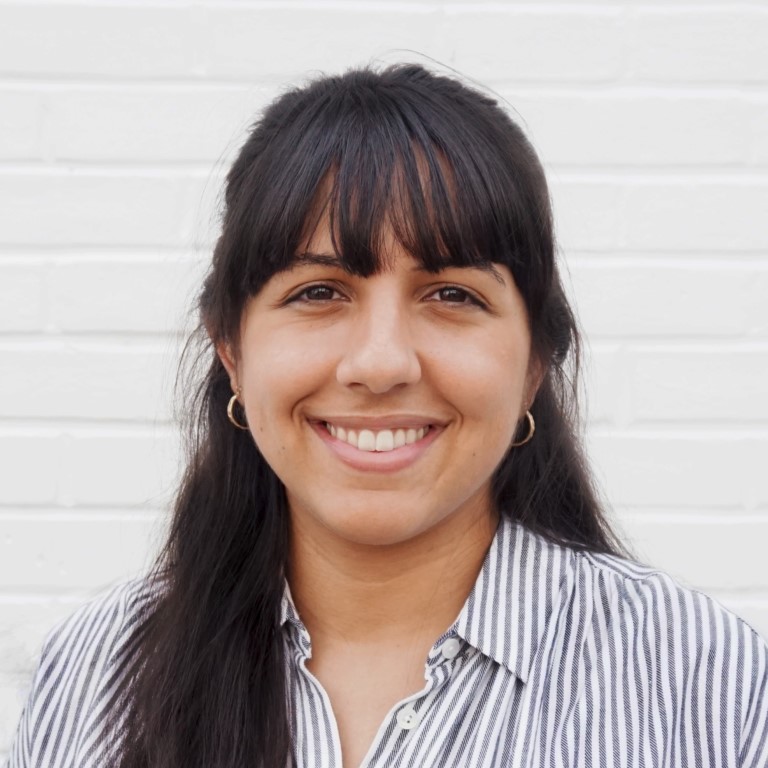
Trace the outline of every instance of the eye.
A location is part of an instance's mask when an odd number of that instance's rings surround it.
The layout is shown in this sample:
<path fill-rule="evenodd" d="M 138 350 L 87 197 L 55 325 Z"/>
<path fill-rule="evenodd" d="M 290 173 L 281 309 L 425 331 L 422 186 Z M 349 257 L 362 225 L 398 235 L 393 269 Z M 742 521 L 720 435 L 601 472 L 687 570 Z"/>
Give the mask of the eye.
<path fill-rule="evenodd" d="M 437 300 L 441 303 L 453 304 L 461 306 L 477 306 L 485 309 L 486 304 L 474 295 L 465 289 L 455 286 L 444 286 L 433 292 L 428 298 L 433 297 L 438 297 Z"/>
<path fill-rule="evenodd" d="M 296 302 L 307 303 L 316 303 L 330 301 L 341 297 L 341 294 L 332 286 L 325 284 L 315 284 L 306 287 L 291 296 L 286 303 Z"/>

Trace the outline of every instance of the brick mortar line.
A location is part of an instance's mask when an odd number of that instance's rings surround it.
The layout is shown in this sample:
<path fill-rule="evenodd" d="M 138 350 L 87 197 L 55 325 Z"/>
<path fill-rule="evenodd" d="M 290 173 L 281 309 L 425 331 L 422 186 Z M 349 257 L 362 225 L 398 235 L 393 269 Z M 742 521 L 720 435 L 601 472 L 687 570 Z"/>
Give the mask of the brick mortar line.
<path fill-rule="evenodd" d="M 177 84 L 187 85 L 210 84 L 249 87 L 280 88 L 306 77 L 312 70 L 288 70 L 262 75 L 257 78 L 189 73 L 188 75 L 166 76 L 147 75 L 143 77 L 119 73 L 77 73 L 66 75 L 50 72 L 22 74 L 0 71 L 0 88 L 9 85 L 20 86 L 26 83 L 41 84 L 76 84 L 99 86 L 104 84 L 165 86 Z M 486 75 L 482 81 L 486 90 L 514 87 L 566 90 L 570 87 L 598 90 L 608 87 L 630 88 L 634 87 L 666 89 L 738 90 L 745 93 L 765 93 L 768 88 L 768 77 L 757 79 L 732 78 L 710 79 L 695 79 L 680 77 L 660 78 L 627 74 L 609 77 L 601 76 L 567 79 L 548 77 L 533 77 L 518 79 L 495 73 Z M 385 64 L 401 61 L 411 62 L 420 58 L 410 56 L 383 62 Z M 463 74 L 469 79 L 469 74 L 459 71 L 459 77 Z M 362 59 L 356 63 L 365 64 L 366 60 Z M 340 70 L 344 68 L 340 64 L 336 69 Z"/>
<path fill-rule="evenodd" d="M 147 158 L 103 160 L 85 158 L 63 158 L 57 161 L 41 160 L 19 160 L 0 157 L 0 178 L 12 176 L 25 176 L 29 178 L 39 178 L 47 175 L 56 177 L 63 176 L 79 179 L 111 175 L 115 177 L 176 179 L 183 180 L 206 178 L 209 172 L 215 182 L 223 179 L 220 169 L 228 160 L 180 160 L 154 161 Z M 633 164 L 606 162 L 588 164 L 576 162 L 544 163 L 546 174 L 555 175 L 560 179 L 597 180 L 630 180 L 635 183 L 658 179 L 692 180 L 709 182 L 723 179 L 737 183 L 754 180 L 768 180 L 768 160 L 756 162 L 745 161 L 740 163 L 698 162 L 679 164 L 664 162 L 648 162 Z"/>
<path fill-rule="evenodd" d="M 614 98 L 617 103 L 627 99 L 646 98 L 673 98 L 743 100 L 753 103 L 759 103 L 768 99 L 768 82 L 735 80 L 731 82 L 707 81 L 668 82 L 643 80 L 639 81 L 615 80 L 564 81 L 552 80 L 531 81 L 486 78 L 486 82 L 493 83 L 493 88 L 485 88 L 492 94 L 499 88 L 516 88 L 515 93 L 494 93 L 514 110 L 513 98 L 533 99 L 539 96 L 549 99 L 561 98 L 572 99 L 598 96 L 607 100 Z M 222 89 L 230 93 L 243 92 L 244 97 L 260 95 L 267 97 L 273 94 L 276 86 L 286 85 L 296 79 L 286 74 L 285 81 L 224 78 L 212 76 L 142 78 L 112 75 L 86 77 L 75 75 L 36 74 L 11 76 L 0 73 L 0 91 L 5 89 L 7 93 L 42 94 L 60 94 L 80 89 L 81 93 L 94 92 L 121 93 L 165 93 L 170 90 L 180 94 L 216 92 Z M 256 93 L 261 88 L 265 93 Z"/>
<path fill-rule="evenodd" d="M 764 6 L 756 2 L 716 3 L 684 2 L 672 8 L 661 2 L 631 2 L 617 9 L 606 3 L 586 2 L 577 4 L 558 2 L 521 2 L 511 7 L 504 2 L 467 2 L 463 0 L 421 0 L 409 2 L 394 0 L 390 3 L 379 0 L 325 0 L 321 2 L 310 0 L 201 0 L 195 2 L 164 2 L 148 0 L 103 0 L 99 3 L 65 0 L 28 0 L 24 3 L 2 1 L 0 8 L 29 8 L 74 6 L 86 9 L 133 9 L 176 10 L 194 17 L 196 11 L 262 10 L 309 9 L 353 11 L 362 14 L 388 12 L 392 10 L 412 11 L 414 16 L 426 12 L 442 11 L 447 15 L 469 12 L 502 12 L 512 15 L 536 14 L 541 15 L 555 13 L 561 15 L 597 15 L 612 18 L 634 17 L 638 12 L 668 16 L 704 12 L 715 14 L 749 11 L 765 12 Z"/>
<path fill-rule="evenodd" d="M 676 188 L 686 185 L 736 187 L 768 186 L 768 165 L 740 165 L 726 166 L 693 164 L 689 166 L 650 166 L 646 165 L 628 166 L 607 164 L 599 166 L 561 165 L 548 164 L 546 168 L 549 183 L 553 188 L 560 184 L 611 185 L 621 184 L 634 188 L 660 185 Z M 84 163 L 77 161 L 63 160 L 59 162 L 0 162 L 0 187 L 5 179 L 14 180 L 18 177 L 29 179 L 64 179 L 74 184 L 82 180 L 98 179 L 189 182 L 205 182 L 204 186 L 224 182 L 225 171 L 222 163 L 160 163 L 146 164 L 128 161 L 121 163 L 100 162 Z"/>

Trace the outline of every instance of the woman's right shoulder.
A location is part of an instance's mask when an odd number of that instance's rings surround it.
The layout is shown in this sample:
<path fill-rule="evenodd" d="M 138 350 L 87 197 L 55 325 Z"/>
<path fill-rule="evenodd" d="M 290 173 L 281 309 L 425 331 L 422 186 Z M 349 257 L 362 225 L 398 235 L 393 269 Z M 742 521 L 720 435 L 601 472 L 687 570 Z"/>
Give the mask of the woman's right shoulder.
<path fill-rule="evenodd" d="M 53 627 L 46 637 L 31 691 L 20 721 L 10 755 L 10 768 L 99 765 L 107 718 L 131 666 L 141 628 L 162 588 L 158 581 L 142 578 L 122 583 L 99 594 Z"/>
<path fill-rule="evenodd" d="M 148 578 L 137 578 L 111 587 L 99 593 L 53 627 L 46 636 L 43 647 L 43 656 L 50 664 L 61 658 L 67 658 L 85 643 L 99 646 L 119 644 L 121 638 L 132 633 L 150 608 L 158 591 L 157 585 Z"/>

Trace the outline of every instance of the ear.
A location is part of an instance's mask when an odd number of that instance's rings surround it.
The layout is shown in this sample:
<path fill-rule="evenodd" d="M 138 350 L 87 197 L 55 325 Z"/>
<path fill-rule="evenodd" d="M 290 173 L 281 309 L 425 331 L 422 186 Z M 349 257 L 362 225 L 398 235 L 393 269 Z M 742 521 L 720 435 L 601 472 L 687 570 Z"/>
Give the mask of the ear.
<path fill-rule="evenodd" d="M 524 399 L 523 403 L 529 410 L 535 399 L 538 391 L 543 381 L 547 371 L 546 367 L 538 356 L 532 355 L 529 361 L 528 370 L 526 376 Z"/>
<path fill-rule="evenodd" d="M 238 371 L 237 358 L 230 342 L 221 342 L 215 346 L 217 354 L 228 374 L 233 392 L 236 392 L 238 388 Z"/>

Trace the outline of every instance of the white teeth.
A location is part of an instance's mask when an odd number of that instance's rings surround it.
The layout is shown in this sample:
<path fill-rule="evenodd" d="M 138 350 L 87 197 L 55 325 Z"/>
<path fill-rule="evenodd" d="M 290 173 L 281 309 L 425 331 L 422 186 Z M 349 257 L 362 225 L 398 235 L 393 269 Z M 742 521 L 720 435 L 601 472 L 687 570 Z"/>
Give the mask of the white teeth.
<path fill-rule="evenodd" d="M 394 449 L 394 436 L 391 430 L 384 430 L 377 433 L 375 441 L 375 447 L 376 451 L 390 451 Z"/>
<path fill-rule="evenodd" d="M 362 451 L 374 451 L 376 448 L 376 438 L 373 432 L 369 430 L 361 430 L 358 437 L 357 444 L 357 448 Z"/>
<path fill-rule="evenodd" d="M 422 439 L 428 431 L 430 427 L 424 427 L 417 429 L 405 429 L 401 428 L 394 430 L 387 429 L 375 431 L 364 429 L 359 431 L 349 430 L 326 423 L 326 427 L 331 435 L 338 439 L 348 443 L 359 450 L 369 452 L 387 452 Z"/>

